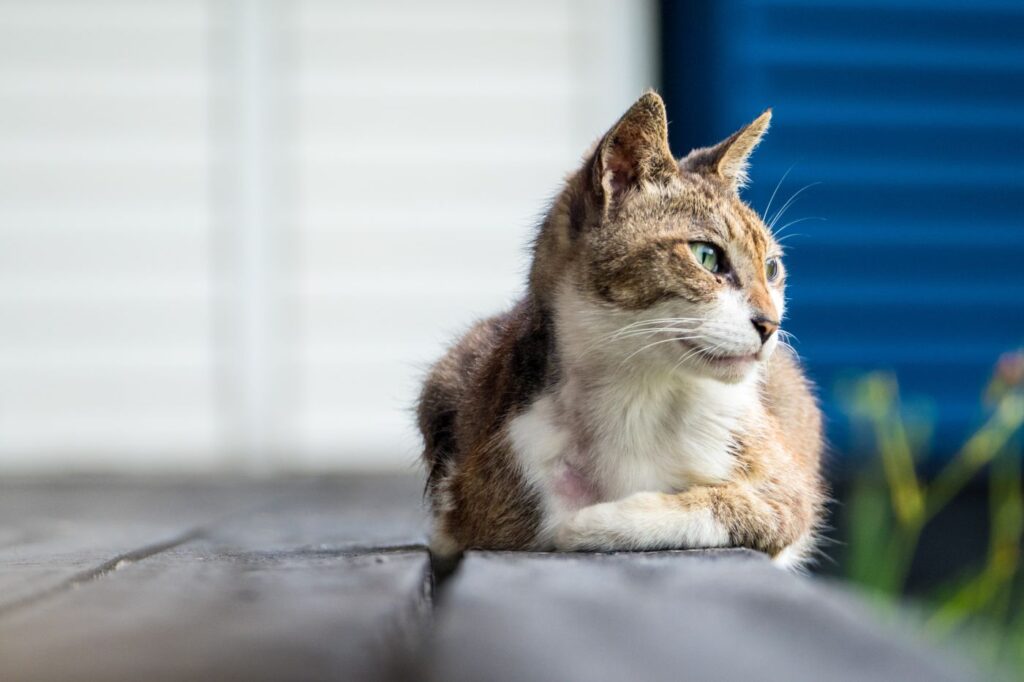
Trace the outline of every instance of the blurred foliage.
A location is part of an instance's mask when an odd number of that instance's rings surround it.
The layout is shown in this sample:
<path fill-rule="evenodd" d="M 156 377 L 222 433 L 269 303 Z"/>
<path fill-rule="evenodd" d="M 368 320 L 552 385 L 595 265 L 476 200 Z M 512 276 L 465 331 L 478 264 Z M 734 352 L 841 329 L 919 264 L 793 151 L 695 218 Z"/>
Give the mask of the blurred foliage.
<path fill-rule="evenodd" d="M 847 577 L 881 597 L 893 601 L 901 598 L 922 530 L 976 477 L 988 474 L 990 533 L 987 555 L 982 565 L 958 577 L 921 601 L 927 633 L 944 641 L 965 642 L 988 662 L 1014 671 L 1024 679 L 1024 572 L 1021 567 L 1022 534 L 1024 530 L 1024 494 L 1022 490 L 1020 433 L 1024 420 L 1024 350 L 1001 357 L 984 397 L 987 419 L 950 460 L 927 479 L 921 474 L 927 438 L 911 426 L 902 406 L 895 377 L 875 372 L 855 381 L 845 394 L 854 421 L 869 431 L 877 457 L 874 471 L 864 471 L 854 484 L 849 505 Z M 957 552 L 956 538 L 949 538 L 949 552 Z"/>

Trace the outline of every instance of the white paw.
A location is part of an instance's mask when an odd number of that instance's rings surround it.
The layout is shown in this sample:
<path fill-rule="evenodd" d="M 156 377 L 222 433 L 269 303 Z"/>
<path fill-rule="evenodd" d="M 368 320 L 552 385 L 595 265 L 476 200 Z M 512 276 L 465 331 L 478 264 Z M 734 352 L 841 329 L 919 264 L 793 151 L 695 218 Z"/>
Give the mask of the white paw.
<path fill-rule="evenodd" d="M 643 526 L 636 523 L 646 516 L 657 513 L 661 501 L 659 493 L 636 493 L 622 500 L 588 506 L 574 513 L 556 528 L 554 541 L 556 548 L 562 551 L 605 551 L 639 549 L 644 547 Z"/>
<path fill-rule="evenodd" d="M 729 533 L 708 509 L 685 509 L 670 503 L 662 493 L 643 492 L 615 502 L 603 503 L 583 508 L 570 516 L 555 529 L 554 545 L 560 551 L 598 551 L 721 547 L 729 545 Z"/>
<path fill-rule="evenodd" d="M 554 539 L 556 549 L 562 551 L 607 550 L 615 548 L 617 536 L 613 527 L 615 512 L 613 503 L 604 503 L 583 508 L 576 512 L 557 527 Z"/>

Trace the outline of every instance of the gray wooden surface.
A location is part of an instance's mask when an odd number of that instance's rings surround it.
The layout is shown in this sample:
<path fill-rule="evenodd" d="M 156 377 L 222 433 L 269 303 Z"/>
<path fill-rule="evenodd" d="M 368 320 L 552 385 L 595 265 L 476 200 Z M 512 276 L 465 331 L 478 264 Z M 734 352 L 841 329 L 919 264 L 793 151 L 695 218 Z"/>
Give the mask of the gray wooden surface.
<path fill-rule="evenodd" d="M 909 645 L 906 638 L 876 622 L 859 602 L 841 591 L 810 580 L 803 580 L 773 567 L 765 556 L 742 550 L 709 550 L 690 552 L 623 553 L 588 556 L 550 554 L 468 553 L 442 599 L 429 666 L 431 680 L 453 682 L 476 680 L 586 680 L 590 682 L 635 679 L 655 681 L 702 680 L 776 680 L 794 682 L 893 680 L 968 680 L 967 670 L 940 655 Z"/>
<path fill-rule="evenodd" d="M 0 483 L 0 680 L 589 680 L 623 679 L 934 680 L 970 679 L 964 667 L 879 624 L 861 603 L 835 587 L 783 573 L 758 554 L 741 551 L 595 555 L 469 553 L 443 585 L 433 586 L 419 482 L 411 477 L 331 477 L 318 479 L 248 480 L 149 480 L 78 478 Z"/>

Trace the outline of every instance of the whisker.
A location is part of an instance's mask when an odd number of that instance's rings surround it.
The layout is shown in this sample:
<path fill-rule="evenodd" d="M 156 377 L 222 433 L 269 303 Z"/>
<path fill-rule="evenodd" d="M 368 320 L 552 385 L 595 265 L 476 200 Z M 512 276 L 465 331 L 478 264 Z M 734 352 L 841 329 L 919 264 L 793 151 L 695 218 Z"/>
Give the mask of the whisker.
<path fill-rule="evenodd" d="M 673 337 L 671 338 L 665 339 L 649 343 L 625 357 L 622 361 L 623 364 L 636 355 L 645 350 L 654 346 L 670 342 L 676 342 L 694 339 L 701 337 Z"/>
<path fill-rule="evenodd" d="M 577 355 L 577 359 L 581 359 L 599 347 L 609 346 L 616 341 L 639 336 L 650 336 L 661 332 L 673 333 L 672 337 L 668 339 L 659 340 L 646 345 L 628 356 L 623 362 L 638 353 L 652 346 L 657 344 L 675 340 L 688 340 L 701 338 L 702 334 L 695 334 L 693 330 L 681 329 L 677 327 L 670 327 L 668 328 L 660 328 L 652 330 L 644 330 L 629 332 L 616 339 L 599 339 L 591 343 Z"/>
<path fill-rule="evenodd" d="M 595 341 L 597 342 L 616 339 L 622 337 L 626 337 L 633 334 L 634 332 L 643 333 L 658 331 L 665 329 L 663 326 L 656 329 L 652 329 L 653 326 L 676 323 L 700 323 L 703 318 L 654 318 L 652 319 L 638 321 L 627 325 L 617 330 L 598 337 Z M 692 331 L 679 327 L 671 327 L 671 331 Z"/>
<path fill-rule="evenodd" d="M 601 345 L 606 345 L 616 341 L 630 338 L 638 336 L 648 336 L 663 332 L 675 332 L 694 331 L 677 327 L 654 327 L 652 328 L 645 328 L 616 332 L 612 334 L 600 337 L 588 344 L 587 349 Z"/>
<path fill-rule="evenodd" d="M 768 224 L 769 230 L 773 230 L 775 225 L 778 221 L 793 204 L 798 197 L 805 191 L 815 186 L 822 184 L 821 182 L 813 182 L 806 185 L 795 192 L 778 211 Z"/>
<path fill-rule="evenodd" d="M 640 326 L 655 324 L 660 324 L 680 322 L 700 321 L 703 318 L 651 318 L 634 322 L 623 327 L 622 327 L 609 335 L 612 335 Z"/>
<path fill-rule="evenodd" d="M 694 355 L 699 355 L 703 349 L 698 346 L 683 354 L 677 362 L 672 368 L 671 372 L 673 372 L 688 359 Z"/>
<path fill-rule="evenodd" d="M 780 235 L 789 227 L 796 224 L 810 220 L 814 220 L 827 221 L 825 217 L 812 216 L 810 217 L 805 217 L 793 220 L 787 223 L 773 232 L 774 235 Z"/>
<path fill-rule="evenodd" d="M 794 163 L 788 168 L 778 182 L 773 192 L 765 209 L 762 214 L 762 220 L 766 220 L 775 196 L 788 175 L 792 171 L 796 164 Z"/>

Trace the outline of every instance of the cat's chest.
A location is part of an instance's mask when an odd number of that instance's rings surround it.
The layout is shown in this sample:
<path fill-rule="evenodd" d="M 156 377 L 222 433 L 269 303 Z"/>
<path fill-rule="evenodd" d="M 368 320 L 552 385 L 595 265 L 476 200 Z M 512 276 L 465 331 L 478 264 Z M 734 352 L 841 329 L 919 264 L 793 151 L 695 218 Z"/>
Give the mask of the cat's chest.
<path fill-rule="evenodd" d="M 619 499 L 636 492 L 652 490 L 666 492 L 680 491 L 694 485 L 726 482 L 731 477 L 735 463 L 735 435 L 737 420 L 733 417 L 708 411 L 696 406 L 639 406 L 632 415 L 626 410 L 606 415 L 584 451 L 577 454 L 589 462 L 605 499 Z"/>
<path fill-rule="evenodd" d="M 587 403 L 585 412 L 580 403 L 567 402 L 572 396 L 552 395 L 540 399 L 512 422 L 510 431 L 513 447 L 525 475 L 541 492 L 553 510 L 573 510 L 589 504 L 621 498 L 640 491 L 680 491 L 694 485 L 728 481 L 736 467 L 735 438 L 743 408 L 735 399 L 695 401 L 666 400 L 648 401 L 610 395 L 598 402 Z"/>

